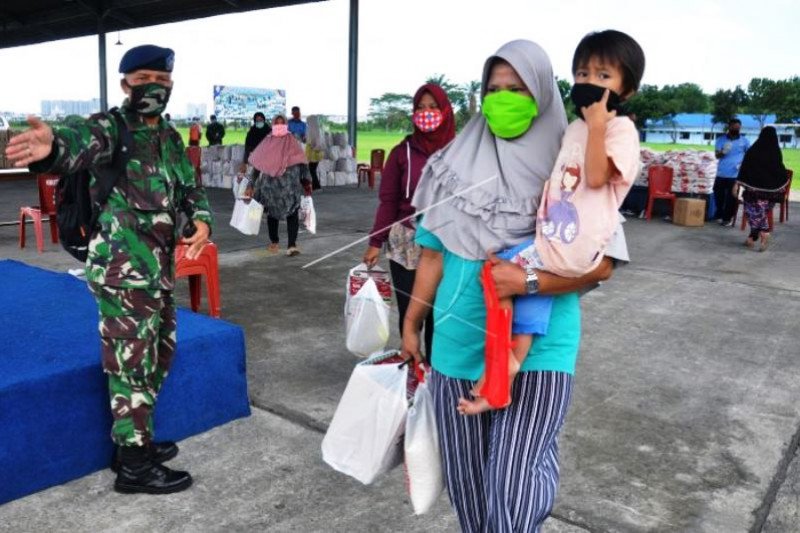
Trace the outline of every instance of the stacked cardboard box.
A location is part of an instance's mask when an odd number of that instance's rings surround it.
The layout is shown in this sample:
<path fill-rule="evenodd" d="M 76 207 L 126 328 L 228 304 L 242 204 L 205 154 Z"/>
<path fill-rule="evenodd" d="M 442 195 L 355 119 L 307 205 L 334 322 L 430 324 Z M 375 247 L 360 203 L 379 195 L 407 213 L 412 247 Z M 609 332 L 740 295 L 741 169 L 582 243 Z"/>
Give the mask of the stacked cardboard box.
<path fill-rule="evenodd" d="M 239 173 L 239 169 L 244 158 L 244 145 L 224 145 L 222 146 L 215 146 L 203 147 L 201 151 L 201 166 L 200 164 L 202 182 L 205 187 L 222 188 L 232 188 L 234 180 Z"/>
<path fill-rule="evenodd" d="M 352 148 L 348 143 L 347 134 L 342 132 L 332 133 L 324 130 L 317 116 L 308 116 L 308 132 L 307 139 L 310 146 L 308 150 L 324 156 L 319 160 L 316 172 L 321 186 L 333 186 L 354 185 L 358 182 L 356 169 L 357 165 Z"/>

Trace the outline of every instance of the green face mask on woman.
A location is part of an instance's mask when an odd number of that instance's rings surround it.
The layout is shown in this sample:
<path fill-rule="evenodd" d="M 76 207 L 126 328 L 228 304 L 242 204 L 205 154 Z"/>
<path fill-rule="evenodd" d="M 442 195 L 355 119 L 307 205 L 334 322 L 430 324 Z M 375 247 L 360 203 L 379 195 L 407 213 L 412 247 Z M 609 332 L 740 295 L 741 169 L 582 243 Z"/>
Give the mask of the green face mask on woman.
<path fill-rule="evenodd" d="M 492 133 L 501 138 L 508 139 L 518 137 L 528 130 L 533 120 L 538 114 L 538 107 L 533 97 L 506 90 L 490 93 L 485 96 L 482 103 L 482 112 Z"/>

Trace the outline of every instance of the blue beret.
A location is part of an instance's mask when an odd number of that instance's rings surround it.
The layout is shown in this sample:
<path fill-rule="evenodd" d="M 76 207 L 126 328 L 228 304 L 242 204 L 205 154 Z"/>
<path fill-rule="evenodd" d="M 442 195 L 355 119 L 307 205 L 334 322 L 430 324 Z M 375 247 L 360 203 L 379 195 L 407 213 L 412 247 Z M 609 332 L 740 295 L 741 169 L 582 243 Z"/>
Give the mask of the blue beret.
<path fill-rule="evenodd" d="M 172 72 L 174 63 L 174 52 L 172 49 L 159 47 L 154 45 L 142 45 L 130 49 L 125 53 L 120 62 L 119 72 L 125 74 L 144 69 L 168 72 Z"/>

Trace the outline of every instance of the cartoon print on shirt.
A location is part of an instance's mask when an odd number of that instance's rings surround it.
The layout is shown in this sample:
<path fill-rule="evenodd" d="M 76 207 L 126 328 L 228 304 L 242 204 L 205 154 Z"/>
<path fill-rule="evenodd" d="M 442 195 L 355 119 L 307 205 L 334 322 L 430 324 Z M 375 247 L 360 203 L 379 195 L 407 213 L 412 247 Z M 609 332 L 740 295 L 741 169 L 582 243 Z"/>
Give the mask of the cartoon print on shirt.
<path fill-rule="evenodd" d="M 548 206 L 544 217 L 540 222 L 542 226 L 542 234 L 549 240 L 559 240 L 566 244 L 573 242 L 579 233 L 580 224 L 578 212 L 571 199 L 574 194 L 581 179 L 581 166 L 577 162 L 571 165 L 564 163 L 561 167 L 561 175 L 558 197 L 551 197 L 552 202 Z"/>

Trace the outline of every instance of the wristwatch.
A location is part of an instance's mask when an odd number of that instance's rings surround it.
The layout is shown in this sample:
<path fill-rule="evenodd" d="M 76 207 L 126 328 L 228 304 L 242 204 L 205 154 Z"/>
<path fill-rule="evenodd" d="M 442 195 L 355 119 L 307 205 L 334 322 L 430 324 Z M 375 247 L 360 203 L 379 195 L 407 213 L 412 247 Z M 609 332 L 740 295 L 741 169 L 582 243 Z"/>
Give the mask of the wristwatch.
<path fill-rule="evenodd" d="M 526 270 L 526 293 L 529 295 L 537 294 L 539 291 L 539 279 L 535 269 L 530 269 Z"/>

